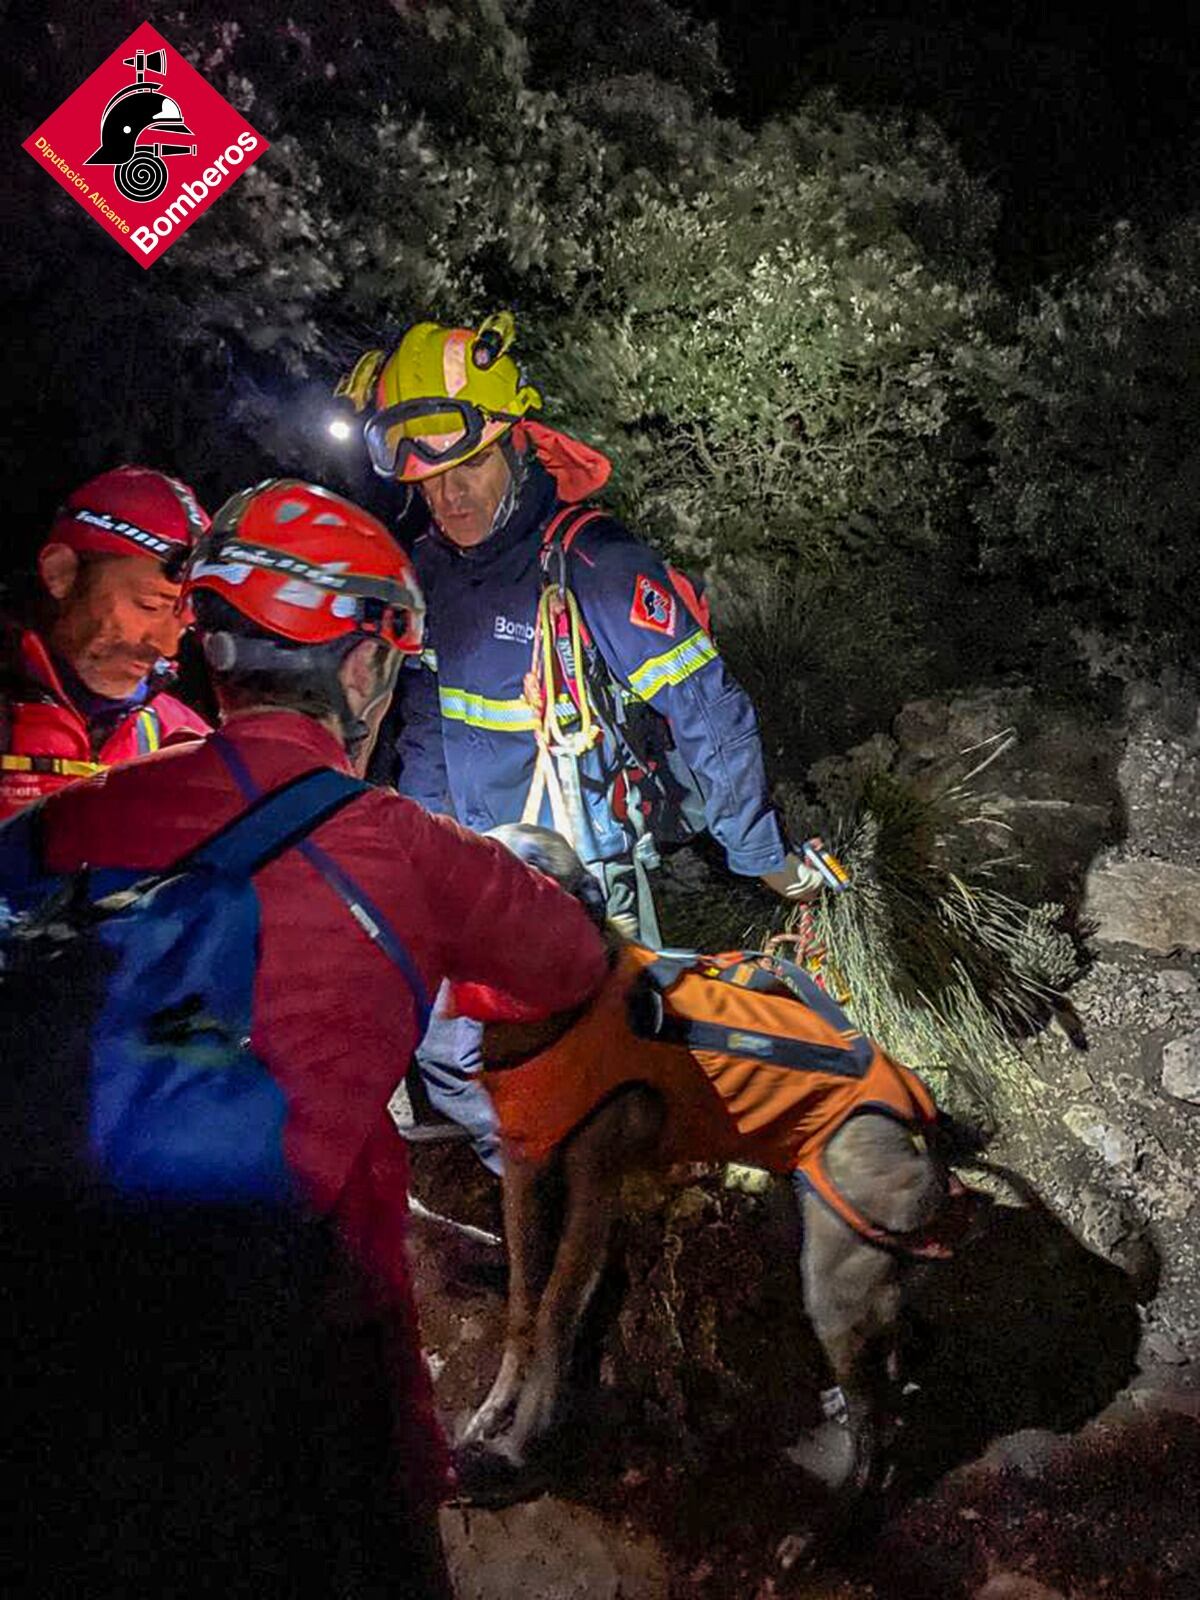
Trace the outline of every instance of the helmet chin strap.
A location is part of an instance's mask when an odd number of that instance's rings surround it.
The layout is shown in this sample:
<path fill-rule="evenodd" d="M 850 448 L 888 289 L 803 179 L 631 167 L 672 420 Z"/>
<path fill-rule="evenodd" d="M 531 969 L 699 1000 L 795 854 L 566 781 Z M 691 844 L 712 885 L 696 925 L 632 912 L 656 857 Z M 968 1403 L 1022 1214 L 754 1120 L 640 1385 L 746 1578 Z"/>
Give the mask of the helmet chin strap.
<path fill-rule="evenodd" d="M 502 494 L 493 517 L 488 537 L 492 537 L 505 526 L 518 506 L 528 474 L 528 461 L 526 456 L 512 441 L 510 435 L 506 433 L 499 442 L 499 448 L 509 470 L 509 480 Z"/>

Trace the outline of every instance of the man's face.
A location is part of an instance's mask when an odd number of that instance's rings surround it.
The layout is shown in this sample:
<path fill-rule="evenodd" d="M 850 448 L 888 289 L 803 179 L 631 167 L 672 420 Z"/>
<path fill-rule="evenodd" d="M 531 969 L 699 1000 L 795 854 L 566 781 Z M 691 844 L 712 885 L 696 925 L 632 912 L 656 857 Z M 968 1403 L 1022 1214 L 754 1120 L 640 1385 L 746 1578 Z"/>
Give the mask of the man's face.
<path fill-rule="evenodd" d="M 495 515 L 510 481 L 510 471 L 500 447 L 497 443 L 460 464 L 422 482 L 419 487 L 430 513 L 445 537 L 461 548 L 471 548 L 484 542 L 491 533 Z"/>
<path fill-rule="evenodd" d="M 176 611 L 180 585 L 169 581 L 158 561 L 142 556 L 103 557 L 82 562 L 66 546 L 52 545 L 43 550 L 40 565 L 43 581 L 59 607 L 50 629 L 50 642 L 92 693 L 119 700 L 133 693 L 159 658 L 176 654 L 185 621 Z"/>

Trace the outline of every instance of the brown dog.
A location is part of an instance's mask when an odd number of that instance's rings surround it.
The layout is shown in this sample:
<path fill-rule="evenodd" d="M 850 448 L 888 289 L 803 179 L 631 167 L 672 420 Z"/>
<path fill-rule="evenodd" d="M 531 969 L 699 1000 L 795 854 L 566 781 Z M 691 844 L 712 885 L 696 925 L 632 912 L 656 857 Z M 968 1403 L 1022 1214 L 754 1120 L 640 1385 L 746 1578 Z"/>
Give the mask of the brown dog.
<path fill-rule="evenodd" d="M 695 1052 L 676 1045 L 646 1044 L 625 1022 L 627 994 L 618 980 L 631 952 L 612 931 L 615 995 L 603 991 L 589 1010 L 543 1023 L 491 1023 L 484 1029 L 487 1077 L 505 1136 L 503 1206 L 510 1267 L 507 1334 L 498 1377 L 459 1441 L 457 1464 L 464 1497 L 494 1504 L 523 1497 L 539 1482 L 534 1456 L 555 1427 L 579 1322 L 603 1270 L 623 1177 L 633 1170 L 681 1159 L 738 1159 L 738 1145 L 691 1147 L 674 1111 L 674 1079 L 700 1075 Z M 843 1120 L 821 1148 L 825 1198 L 797 1183 L 803 1226 L 801 1270 L 806 1308 L 828 1360 L 833 1382 L 821 1395 L 825 1422 L 788 1452 L 792 1460 L 832 1490 L 855 1494 L 867 1485 L 877 1461 L 877 1436 L 895 1384 L 897 1321 L 904 1269 L 921 1250 L 914 1237 L 927 1229 L 947 1195 L 947 1175 L 914 1128 L 893 1115 L 861 1110 Z M 582 899 L 596 901 L 595 886 L 568 844 L 548 830 L 520 825 L 495 830 L 506 845 Z M 575 1087 L 579 1078 L 594 1077 L 592 1036 L 614 1041 L 621 1060 L 595 1067 L 604 1081 L 587 1091 L 598 1103 L 572 1123 L 575 1111 L 553 1113 L 541 1097 L 542 1086 Z M 566 1189 L 560 1231 L 552 1237 L 541 1182 L 551 1167 L 560 1170 Z M 519 1084 L 522 1068 L 543 1072 L 526 1098 L 524 1124 L 507 1090 Z M 845 1214 L 870 1219 L 873 1241 L 837 1213 L 842 1200 Z M 595 1019 L 608 1007 L 608 1032 L 594 1036 Z M 804 1084 L 805 1073 L 791 1071 L 791 1084 Z M 647 1050 L 659 1052 L 653 1072 L 647 1062 Z"/>

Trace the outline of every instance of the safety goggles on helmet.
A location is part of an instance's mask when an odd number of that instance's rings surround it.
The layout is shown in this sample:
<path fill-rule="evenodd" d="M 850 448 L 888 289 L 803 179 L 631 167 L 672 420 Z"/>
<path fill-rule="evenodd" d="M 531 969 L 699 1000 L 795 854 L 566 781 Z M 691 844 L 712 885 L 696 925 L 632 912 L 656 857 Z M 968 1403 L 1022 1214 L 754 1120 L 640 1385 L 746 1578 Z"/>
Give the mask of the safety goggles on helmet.
<path fill-rule="evenodd" d="M 335 388 L 335 399 L 358 415 L 367 414 L 363 432 L 373 469 L 382 476 L 412 484 L 444 472 L 487 448 L 543 402 L 539 390 L 526 382 L 509 351 L 515 337 L 515 323 L 509 312 L 499 312 L 474 329 L 428 322 L 412 325 L 389 355 L 382 348 L 365 352 Z"/>
<path fill-rule="evenodd" d="M 521 419 L 518 414 L 487 412 L 469 402 L 443 395 L 400 402 L 376 412 L 364 426 L 364 438 L 374 472 L 385 478 L 419 478 L 447 468 L 473 454 L 502 435 L 509 426 Z M 414 434 L 406 431 L 406 425 L 435 418 L 436 432 Z"/>

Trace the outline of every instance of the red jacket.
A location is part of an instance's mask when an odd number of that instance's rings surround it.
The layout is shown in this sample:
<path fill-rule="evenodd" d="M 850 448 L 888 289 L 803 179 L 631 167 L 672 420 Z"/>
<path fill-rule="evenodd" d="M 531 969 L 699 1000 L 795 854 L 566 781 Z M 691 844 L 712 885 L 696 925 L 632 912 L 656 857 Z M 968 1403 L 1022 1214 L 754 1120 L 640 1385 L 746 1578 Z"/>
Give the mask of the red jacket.
<path fill-rule="evenodd" d="M 261 954 L 254 995 L 253 1047 L 281 1084 L 290 1106 L 284 1139 L 289 1160 L 319 1210 L 335 1214 L 348 1243 L 369 1274 L 392 1327 L 411 1495 L 432 1495 L 442 1488 L 444 1466 L 404 1253 L 407 1177 L 406 1150 L 385 1108 L 419 1038 L 414 1004 L 407 985 L 312 866 L 294 850 L 267 866 L 255 880 L 261 907 Z M 598 987 L 606 972 L 602 941 L 579 904 L 498 846 L 381 788 L 357 800 L 314 831 L 313 841 L 350 874 L 405 944 L 432 995 L 444 978 L 478 978 L 538 1006 L 542 1016 L 575 1006 Z M 45 802 L 42 834 L 45 869 L 60 873 L 80 866 L 156 869 L 169 864 L 244 809 L 244 803 L 223 761 L 205 742 L 188 742 L 66 790 Z M 234 716 L 224 730 L 259 786 L 268 790 L 318 766 L 348 767 L 333 736 L 303 714 L 264 711 Z"/>
<path fill-rule="evenodd" d="M 41 638 L 34 631 L 12 632 L 5 642 L 4 682 L 0 688 L 0 821 L 48 794 L 110 766 L 157 750 L 170 736 L 188 732 L 201 736 L 210 731 L 207 723 L 180 700 L 160 690 L 129 714 L 97 747 L 84 715 L 74 706 L 62 684 Z"/>

